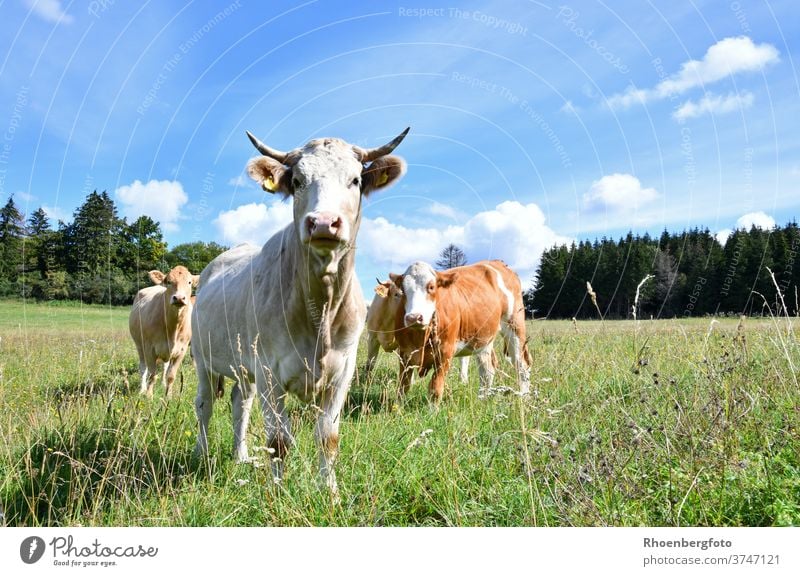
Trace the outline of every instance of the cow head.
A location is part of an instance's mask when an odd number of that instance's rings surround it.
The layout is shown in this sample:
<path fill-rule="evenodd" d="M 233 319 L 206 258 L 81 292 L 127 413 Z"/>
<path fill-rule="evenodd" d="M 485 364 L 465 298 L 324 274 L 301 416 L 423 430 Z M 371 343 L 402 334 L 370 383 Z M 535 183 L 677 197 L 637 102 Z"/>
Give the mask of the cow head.
<path fill-rule="evenodd" d="M 158 270 L 153 270 L 149 272 L 149 276 L 155 285 L 163 285 L 166 289 L 165 296 L 171 305 L 180 308 L 192 303 L 192 287 L 197 285 L 199 281 L 199 276 L 193 275 L 183 266 L 179 265 L 171 269 L 167 275 Z"/>
<path fill-rule="evenodd" d="M 436 307 L 437 290 L 449 283 L 448 273 L 437 272 L 428 264 L 424 262 L 414 262 L 402 275 L 390 274 L 390 279 L 403 293 L 405 297 L 404 322 L 405 327 L 425 329 L 429 326 L 433 318 Z"/>
<path fill-rule="evenodd" d="M 389 153 L 401 142 L 408 132 L 408 128 L 387 145 L 372 149 L 364 149 L 334 138 L 312 140 L 303 147 L 286 153 L 268 147 L 248 132 L 248 136 L 263 156 L 250 161 L 247 167 L 250 176 L 262 185 L 265 191 L 293 196 L 294 224 L 301 243 L 319 255 L 326 255 L 338 249 L 349 247 L 356 237 L 360 221 L 361 196 L 390 185 L 401 177 L 405 169 L 404 160 Z"/>
<path fill-rule="evenodd" d="M 376 295 L 373 300 L 370 306 L 371 314 L 376 314 L 382 319 L 393 323 L 397 311 L 402 305 L 403 292 L 392 280 L 382 281 L 376 279 L 378 283 L 374 289 Z"/>
<path fill-rule="evenodd" d="M 377 284 L 374 289 L 375 292 L 378 297 L 391 301 L 399 302 L 403 295 L 402 291 L 392 280 L 382 281 L 376 278 Z"/>

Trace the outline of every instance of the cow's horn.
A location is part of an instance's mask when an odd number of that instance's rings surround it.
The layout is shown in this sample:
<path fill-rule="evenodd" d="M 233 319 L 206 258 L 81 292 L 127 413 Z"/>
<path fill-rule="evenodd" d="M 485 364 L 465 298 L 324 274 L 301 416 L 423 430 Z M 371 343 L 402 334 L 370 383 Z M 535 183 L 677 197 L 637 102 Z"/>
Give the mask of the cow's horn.
<path fill-rule="evenodd" d="M 369 149 L 365 149 L 353 146 L 361 161 L 362 162 L 369 162 L 386 155 L 390 154 L 403 140 L 411 128 L 407 127 L 404 131 L 390 142 L 380 147 Z"/>
<path fill-rule="evenodd" d="M 251 133 L 246 131 L 248 137 L 256 149 L 263 155 L 274 159 L 283 164 L 285 163 L 289 154 L 269 147 L 262 142 Z"/>

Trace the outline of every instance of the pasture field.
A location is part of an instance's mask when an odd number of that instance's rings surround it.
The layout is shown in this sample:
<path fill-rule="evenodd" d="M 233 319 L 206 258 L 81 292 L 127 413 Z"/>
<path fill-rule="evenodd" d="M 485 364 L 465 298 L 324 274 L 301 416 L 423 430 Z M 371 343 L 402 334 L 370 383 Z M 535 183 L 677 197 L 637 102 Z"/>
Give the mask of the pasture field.
<path fill-rule="evenodd" d="M 427 383 L 417 382 L 401 406 L 396 401 L 396 358 L 383 354 L 371 382 L 354 381 L 341 426 L 341 450 L 337 466 L 342 501 L 337 503 L 317 487 L 317 457 L 312 437 L 315 409 L 291 401 L 291 416 L 298 443 L 289 455 L 283 485 L 272 486 L 266 451 L 255 452 L 262 464 L 235 465 L 232 460 L 231 408 L 228 398 L 216 404 L 210 430 L 210 460 L 197 462 L 191 457 L 197 431 L 193 403 L 197 380 L 189 359 L 185 359 L 174 399 L 165 401 L 160 380 L 153 400 L 139 397 L 136 352 L 127 330 L 128 308 L 61 306 L 5 301 L 0 304 L 0 501 L 6 525 L 89 526 L 283 525 L 410 526 L 737 526 L 800 525 L 800 389 L 797 376 L 800 354 L 796 334 L 787 319 L 686 319 L 651 321 L 583 322 L 538 321 L 529 323 L 534 395 L 522 399 L 501 389 L 514 386 L 510 365 L 503 359 L 495 381 L 498 393 L 479 400 L 477 372 L 471 365 L 469 385 L 462 385 L 452 370 L 440 410 L 432 409 L 427 399 Z M 260 413 L 254 409 L 249 438 L 251 449 L 265 445 Z"/>

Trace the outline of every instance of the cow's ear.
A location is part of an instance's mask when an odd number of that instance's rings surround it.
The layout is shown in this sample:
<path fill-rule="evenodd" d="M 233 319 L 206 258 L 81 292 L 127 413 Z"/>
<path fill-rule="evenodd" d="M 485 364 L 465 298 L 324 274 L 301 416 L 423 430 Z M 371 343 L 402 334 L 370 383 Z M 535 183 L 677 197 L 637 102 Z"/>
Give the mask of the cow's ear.
<path fill-rule="evenodd" d="M 362 193 L 366 195 L 375 190 L 386 188 L 401 178 L 405 172 L 406 166 L 405 162 L 401 157 L 388 155 L 378 158 L 363 170 L 362 175 Z"/>
<path fill-rule="evenodd" d="M 455 272 L 446 271 L 444 272 L 437 272 L 436 275 L 437 281 L 436 285 L 441 288 L 445 288 L 449 286 L 453 283 L 455 276 Z"/>
<path fill-rule="evenodd" d="M 398 288 L 402 290 L 402 285 L 404 277 L 403 275 L 393 273 L 389 273 L 390 281 L 394 283 Z"/>
<path fill-rule="evenodd" d="M 388 295 L 389 290 L 388 286 L 382 283 L 375 286 L 374 290 L 376 294 L 382 298 L 386 298 Z"/>
<path fill-rule="evenodd" d="M 196 288 L 199 286 L 200 279 L 200 275 L 192 275 L 191 281 L 193 286 Z"/>
<path fill-rule="evenodd" d="M 264 191 L 272 193 L 278 193 L 287 196 L 291 194 L 291 170 L 271 158 L 263 156 L 252 159 L 247 165 L 247 171 L 249 176 L 254 180 L 259 183 Z"/>
<path fill-rule="evenodd" d="M 165 274 L 158 270 L 151 270 L 149 273 L 149 277 L 154 284 L 158 285 L 162 284 L 165 278 Z"/>

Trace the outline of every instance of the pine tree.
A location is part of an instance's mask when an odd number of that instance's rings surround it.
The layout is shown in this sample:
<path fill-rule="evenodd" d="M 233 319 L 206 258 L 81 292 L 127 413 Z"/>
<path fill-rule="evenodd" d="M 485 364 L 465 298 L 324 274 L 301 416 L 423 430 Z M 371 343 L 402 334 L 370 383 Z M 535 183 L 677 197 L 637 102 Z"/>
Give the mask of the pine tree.
<path fill-rule="evenodd" d="M 443 249 L 438 260 L 435 263 L 437 269 L 441 270 L 445 270 L 467 264 L 466 256 L 461 248 L 451 243 Z"/>
<path fill-rule="evenodd" d="M 678 268 L 673 257 L 666 251 L 658 248 L 653 264 L 653 289 L 649 307 L 657 317 L 673 317 L 678 313 L 673 305 L 680 289 Z"/>
<path fill-rule="evenodd" d="M 47 280 L 48 272 L 54 265 L 53 237 L 54 233 L 50 226 L 49 220 L 44 210 L 40 207 L 30 215 L 27 224 L 27 232 L 24 269 L 26 282 L 31 288 L 31 295 L 38 299 L 47 298 Z"/>
<path fill-rule="evenodd" d="M 99 194 L 95 191 L 89 195 L 84 203 L 75 211 L 73 222 L 65 227 L 63 244 L 64 256 L 68 273 L 91 277 L 107 272 L 112 265 L 116 263 L 118 246 L 120 242 L 123 222 L 117 216 L 116 206 L 105 190 Z"/>
<path fill-rule="evenodd" d="M 13 285 L 16 281 L 23 263 L 22 255 L 23 241 L 25 233 L 25 225 L 24 220 L 11 195 L 5 205 L 0 211 L 0 282 L 3 286 L 0 290 L 6 294 L 15 292 Z"/>

